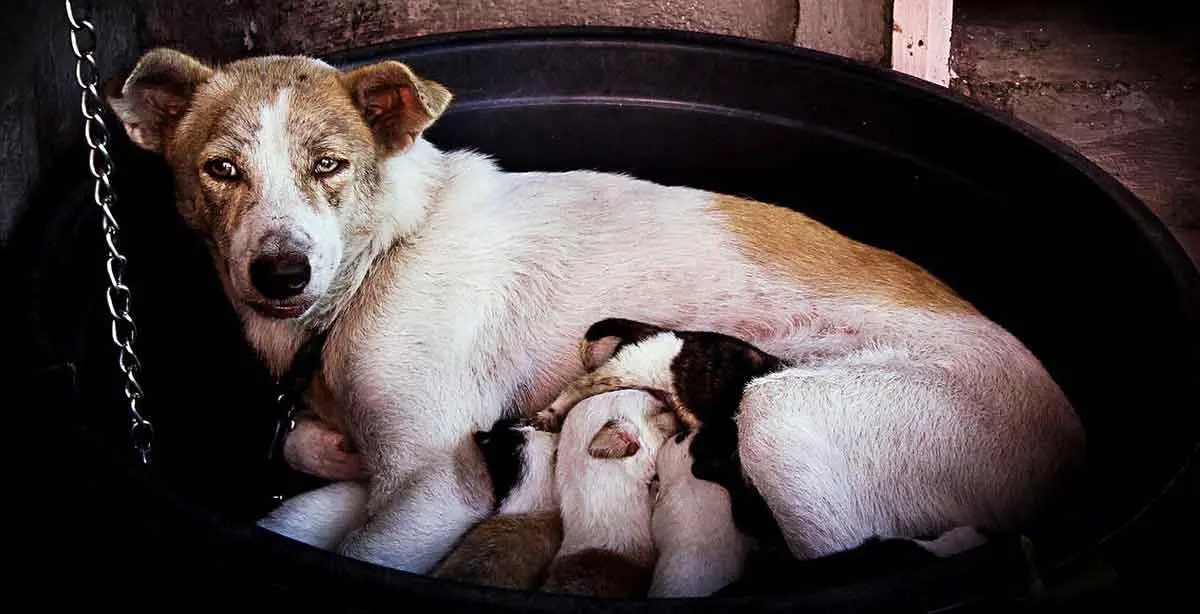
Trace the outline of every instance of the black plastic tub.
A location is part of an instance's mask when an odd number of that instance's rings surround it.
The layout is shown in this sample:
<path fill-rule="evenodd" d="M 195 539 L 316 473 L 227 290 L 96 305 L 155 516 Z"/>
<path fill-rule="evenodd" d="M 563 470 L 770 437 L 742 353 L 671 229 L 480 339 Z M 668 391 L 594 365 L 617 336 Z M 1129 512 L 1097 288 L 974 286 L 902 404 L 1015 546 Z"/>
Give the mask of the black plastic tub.
<path fill-rule="evenodd" d="M 1091 164 L 1047 136 L 927 83 L 811 51 L 707 35 L 628 29 L 527 29 L 428 37 L 329 59 L 347 66 L 383 58 L 398 58 L 457 93 L 455 104 L 427 135 L 442 148 L 468 147 L 494 155 L 507 170 L 598 169 L 754 197 L 799 209 L 858 239 L 897 251 L 932 270 L 1029 344 L 1063 385 L 1087 422 L 1092 444 L 1091 476 L 1071 508 L 1056 513 L 1032 536 L 1032 552 L 996 544 L 925 569 L 772 596 L 676 601 L 601 601 L 478 589 L 391 571 L 323 553 L 252 527 L 269 493 L 263 480 L 272 409 L 271 383 L 246 346 L 201 248 L 175 218 L 166 168 L 116 134 L 114 147 L 122 245 L 129 257 L 146 407 L 157 428 L 154 472 L 146 473 L 133 462 L 104 298 L 103 245 L 82 148 L 56 152 L 5 257 L 10 357 L 16 357 L 14 397 L 37 418 L 36 430 L 16 435 L 37 446 L 35 478 L 39 521 L 30 568 L 48 582 L 67 581 L 70 591 L 50 589 L 44 597 L 149 600 L 149 611 L 172 611 L 201 604 L 357 611 L 700 611 L 738 609 L 820 612 L 995 611 L 1008 608 L 1147 604 L 1179 588 L 1189 566 L 1166 561 L 1192 535 L 1200 395 L 1200 276 L 1161 223 L 1126 190 Z"/>

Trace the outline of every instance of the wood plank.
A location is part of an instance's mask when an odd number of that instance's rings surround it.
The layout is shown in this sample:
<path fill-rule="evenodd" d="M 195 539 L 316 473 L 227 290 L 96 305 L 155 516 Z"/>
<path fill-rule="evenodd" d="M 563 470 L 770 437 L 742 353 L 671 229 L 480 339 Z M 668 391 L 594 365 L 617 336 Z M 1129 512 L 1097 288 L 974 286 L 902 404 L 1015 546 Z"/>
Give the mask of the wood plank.
<path fill-rule="evenodd" d="M 798 10 L 795 43 L 806 48 L 832 53 L 877 66 L 886 67 L 890 66 L 892 38 L 891 33 L 893 0 L 849 0 L 834 2 L 827 0 L 798 0 Z"/>
<path fill-rule="evenodd" d="M 944 86 L 949 85 L 950 73 L 950 54 L 953 12 L 953 0 L 894 0 L 893 12 L 891 65 L 893 69 Z"/>

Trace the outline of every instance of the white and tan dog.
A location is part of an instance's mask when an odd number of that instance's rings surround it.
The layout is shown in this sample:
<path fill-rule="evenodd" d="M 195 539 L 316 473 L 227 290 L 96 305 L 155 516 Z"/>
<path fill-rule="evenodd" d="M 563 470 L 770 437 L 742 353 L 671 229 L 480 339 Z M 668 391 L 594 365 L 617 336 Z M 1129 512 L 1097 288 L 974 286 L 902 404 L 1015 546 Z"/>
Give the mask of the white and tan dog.
<path fill-rule="evenodd" d="M 274 373 L 286 371 L 297 349 L 314 330 L 328 329 L 316 413 L 343 426 L 368 466 L 367 520 L 336 548 L 349 556 L 413 572 L 427 572 L 493 504 L 486 471 L 471 449 L 471 432 L 490 427 L 509 405 L 532 416 L 584 371 L 576 358 L 577 341 L 590 324 L 607 317 L 624 317 L 678 329 L 713 330 L 742 338 L 801 366 L 746 394 L 811 411 L 788 417 L 754 415 L 745 436 L 744 464 L 777 514 L 802 527 L 811 508 L 802 496 L 812 486 L 790 478 L 804 468 L 804 452 L 831 444 L 810 437 L 803 420 L 820 420 L 880 452 L 874 462 L 910 467 L 915 481 L 927 464 L 953 463 L 964 486 L 946 506 L 985 499 L 991 521 L 1023 520 L 1079 461 L 1084 445 L 1081 427 L 1062 391 L 1023 344 L 925 271 L 899 256 L 854 241 L 797 212 L 738 198 L 589 171 L 506 173 L 480 153 L 442 151 L 421 136 L 452 101 L 448 89 L 391 60 L 344 71 L 305 57 L 256 57 L 213 67 L 176 51 L 147 52 L 109 100 L 133 142 L 164 157 L 174 172 L 179 214 L 210 247 L 215 268 L 250 340 Z M 810 528 L 817 543 L 828 543 L 821 525 Z M 927 531 L 915 521 L 899 530 Z"/>

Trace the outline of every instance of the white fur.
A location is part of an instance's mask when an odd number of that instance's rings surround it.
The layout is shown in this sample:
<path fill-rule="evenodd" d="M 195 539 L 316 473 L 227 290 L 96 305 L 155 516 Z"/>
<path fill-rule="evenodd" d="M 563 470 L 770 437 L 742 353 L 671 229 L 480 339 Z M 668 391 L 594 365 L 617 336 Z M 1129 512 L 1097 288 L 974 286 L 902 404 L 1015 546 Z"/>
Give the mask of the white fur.
<path fill-rule="evenodd" d="M 929 532 L 950 524 L 993 525 L 1021 517 L 1039 492 L 1053 488 L 1054 469 L 1072 462 L 1082 448 L 1080 427 L 1066 399 L 1039 364 L 1013 337 L 981 316 L 951 315 L 916 308 L 884 307 L 851 297 L 829 298 L 810 293 L 802 282 L 767 271 L 745 256 L 709 193 L 593 172 L 503 174 L 485 157 L 470 153 L 442 153 L 420 138 L 412 149 L 387 165 L 386 220 L 367 246 L 346 255 L 337 286 L 357 291 L 381 246 L 405 240 L 398 259 L 394 260 L 355 326 L 334 324 L 325 374 L 374 472 L 368 504 L 373 520 L 342 543 L 341 553 L 422 573 L 483 513 L 454 482 L 452 451 L 477 429 L 489 427 L 513 401 L 527 416 L 546 406 L 568 382 L 582 374 L 576 349 L 586 327 L 605 317 L 625 317 L 670 328 L 707 329 L 738 336 L 804 368 L 758 383 L 744 406 L 744 465 L 779 516 L 790 523 L 792 542 L 808 550 L 822 550 L 860 538 L 863 528 Z M 247 335 L 278 372 L 299 345 L 298 326 L 247 314 Z M 795 529 L 827 523 L 816 539 L 813 545 Z M 852 510 L 843 516 L 830 511 L 845 503 Z M 842 452 L 863 450 L 866 456 L 853 460 Z"/>
<path fill-rule="evenodd" d="M 646 394 L 635 391 L 622 391 L 595 397 L 582 403 L 565 421 L 560 438 L 555 479 L 560 501 L 563 526 L 563 541 L 557 556 L 564 557 L 584 550 L 597 549 L 626 556 L 635 561 L 652 561 L 654 549 L 650 528 L 652 506 L 650 484 L 655 472 L 655 458 L 666 433 L 650 425 L 649 418 L 661 410 L 661 405 Z M 627 458 L 594 458 L 587 452 L 591 440 L 610 419 L 624 421 L 636 430 L 639 450 Z"/>
<path fill-rule="evenodd" d="M 1052 492 L 1067 457 L 1081 446 L 1076 424 L 1056 398 L 1057 390 L 1030 365 L 1015 359 L 1009 371 L 981 369 L 1000 352 L 1020 358 L 1022 349 L 980 321 L 943 322 L 943 329 L 929 335 L 950 346 L 943 351 L 957 357 L 953 364 L 938 354 L 915 355 L 912 348 L 876 348 L 817 366 L 796 367 L 756 380 L 747 387 L 738 418 L 740 455 L 745 473 L 757 487 L 776 516 L 793 553 L 800 557 L 825 555 L 852 546 L 874 535 L 907 536 L 942 533 L 960 525 L 1002 530 L 1019 528 L 1035 512 L 1042 496 Z M 1023 408 L 1025 420 L 1001 419 L 1002 402 Z M 944 334 L 956 327 L 962 336 Z"/>
<path fill-rule="evenodd" d="M 306 202 L 295 181 L 296 170 L 290 153 L 291 141 L 288 130 L 291 90 L 286 88 L 279 91 L 274 101 L 261 107 L 258 114 L 259 123 L 248 152 L 254 172 L 261 175 L 253 184 L 256 193 L 254 200 L 231 237 L 230 262 L 230 284 L 243 299 L 271 302 L 260 296 L 251 283 L 249 274 L 250 264 L 264 249 L 264 240 L 273 236 L 292 245 L 305 248 L 311 270 L 309 283 L 301 295 L 287 300 L 289 304 L 312 304 L 329 289 L 341 260 L 343 244 L 336 216 L 327 208 L 318 208 Z"/>
<path fill-rule="evenodd" d="M 557 428 L 563 417 L 572 407 L 583 399 L 598 394 L 624 388 L 650 389 L 664 391 L 674 394 L 673 379 L 670 367 L 683 345 L 682 340 L 672 332 L 664 332 L 623 347 L 619 353 L 598 367 L 593 372 L 569 385 L 551 404 L 549 408 L 539 413 L 538 418 L 544 428 Z"/>
<path fill-rule="evenodd" d="M 285 500 L 281 505 L 257 523 L 261 527 L 303 543 L 322 549 L 335 548 L 349 532 L 365 520 L 365 505 L 367 493 L 365 485 L 353 482 L 336 482 Z"/>
<path fill-rule="evenodd" d="M 920 547 L 940 558 L 948 558 L 979 547 L 989 542 L 988 538 L 973 527 L 956 527 L 934 539 L 928 540 L 912 540 Z"/>
<path fill-rule="evenodd" d="M 497 514 L 516 514 L 555 510 L 559 507 L 557 492 L 555 485 L 555 466 L 558 434 L 535 430 L 530 427 L 522 427 L 526 440 L 522 453 L 522 462 L 521 473 L 517 482 L 497 510 Z"/>
<path fill-rule="evenodd" d="M 695 434 L 678 443 L 673 437 L 664 442 L 657 456 L 658 491 L 652 514 L 651 529 L 658 556 L 648 597 L 656 598 L 704 597 L 712 594 L 740 577 L 750 548 L 750 540 L 734 526 L 729 493 L 716 483 L 695 478 L 692 473 L 692 457 L 688 451 Z"/>

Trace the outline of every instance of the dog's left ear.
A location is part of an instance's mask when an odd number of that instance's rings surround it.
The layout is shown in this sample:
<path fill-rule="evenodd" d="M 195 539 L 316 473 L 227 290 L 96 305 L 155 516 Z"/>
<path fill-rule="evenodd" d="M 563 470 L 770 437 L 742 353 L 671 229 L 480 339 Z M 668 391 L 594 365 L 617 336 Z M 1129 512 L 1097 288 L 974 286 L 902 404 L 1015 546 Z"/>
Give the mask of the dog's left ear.
<path fill-rule="evenodd" d="M 343 80 L 364 119 L 373 132 L 377 145 L 384 154 L 400 153 L 408 149 L 421 134 L 441 116 L 452 99 L 452 93 L 440 83 L 420 78 L 406 65 L 397 61 L 384 61 L 355 69 L 345 74 Z"/>

